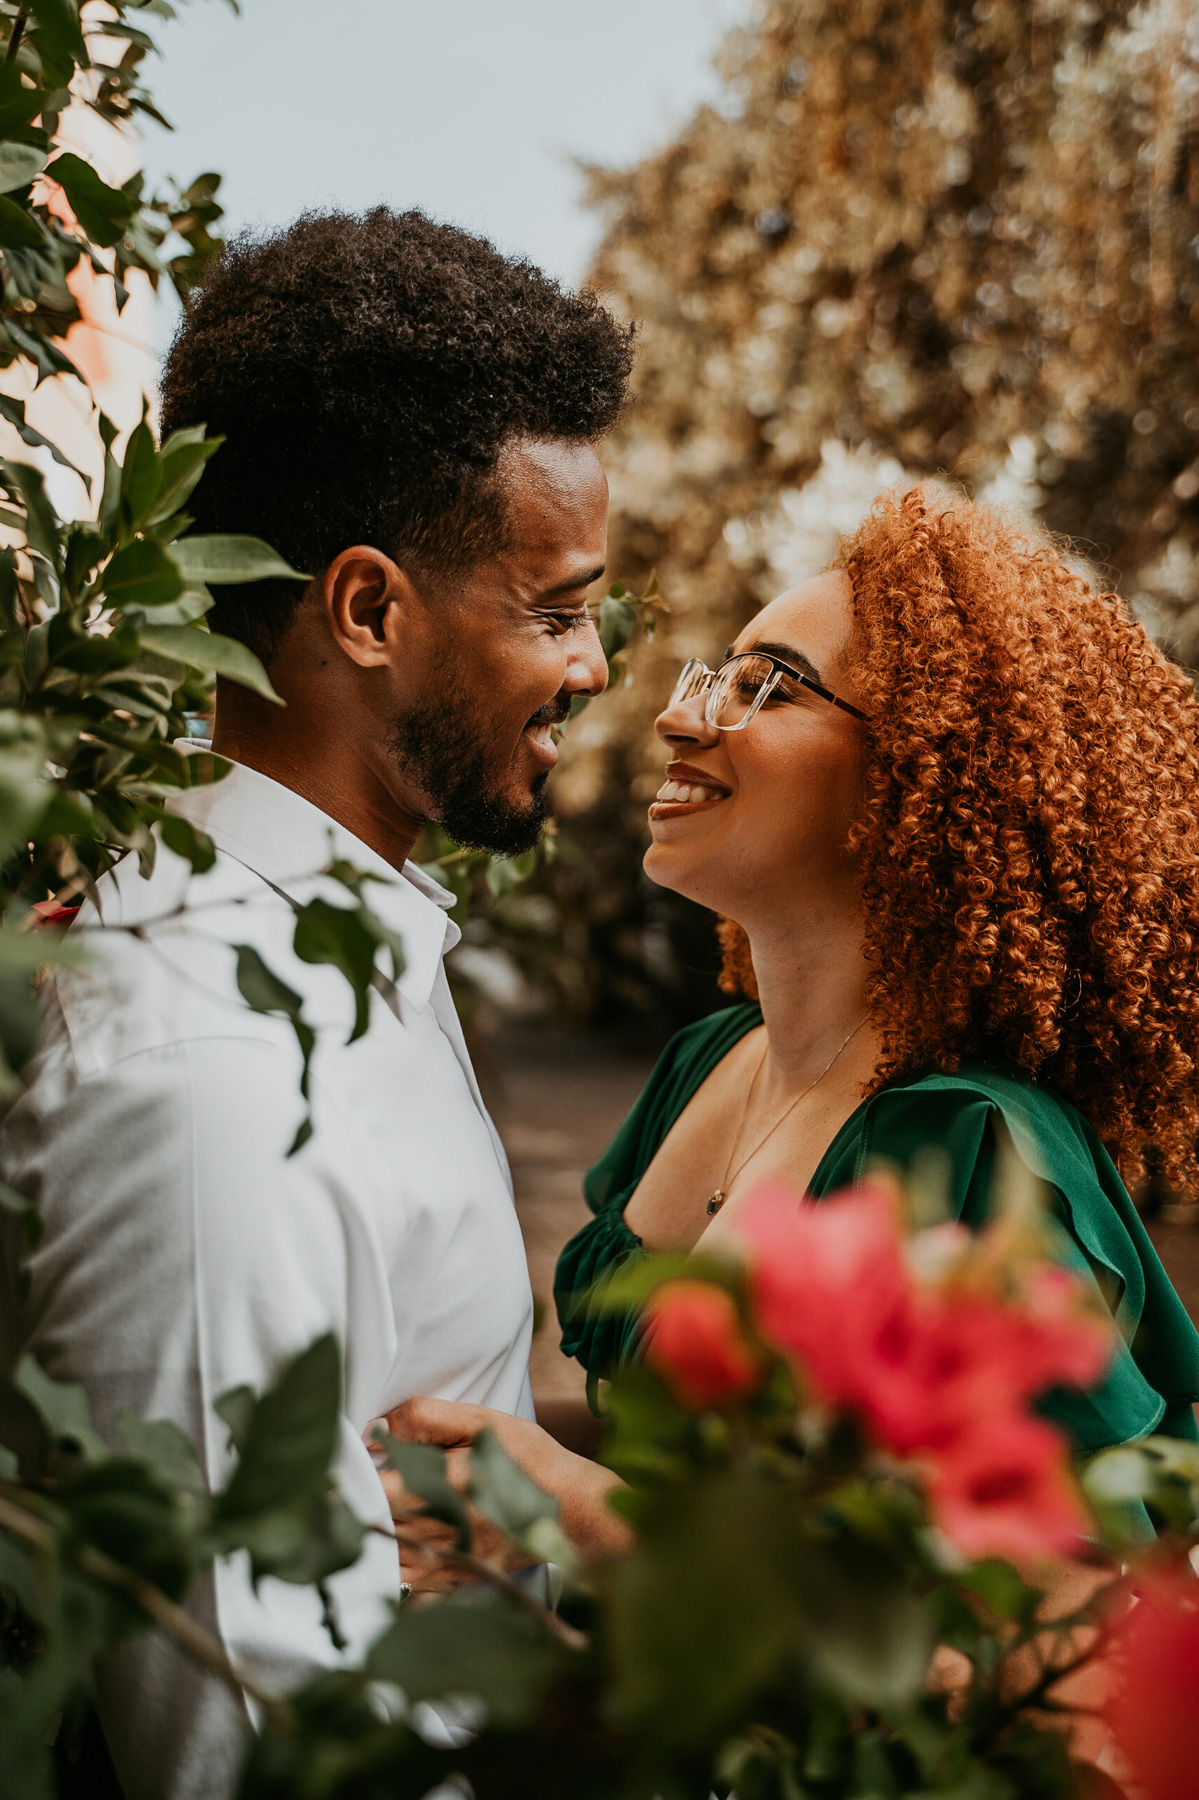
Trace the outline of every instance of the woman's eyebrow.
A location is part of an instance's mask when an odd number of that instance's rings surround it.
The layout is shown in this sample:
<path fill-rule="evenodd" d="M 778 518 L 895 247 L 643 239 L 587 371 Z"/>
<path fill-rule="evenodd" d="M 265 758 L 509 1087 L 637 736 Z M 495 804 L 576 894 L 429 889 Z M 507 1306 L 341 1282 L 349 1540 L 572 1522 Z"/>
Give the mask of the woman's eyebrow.
<path fill-rule="evenodd" d="M 761 641 L 746 646 L 743 653 L 754 651 L 775 657 L 790 664 L 800 672 L 806 675 L 823 688 L 825 685 L 823 676 L 805 653 L 786 643 L 770 641 Z M 726 649 L 726 659 L 737 653 L 732 645 Z"/>

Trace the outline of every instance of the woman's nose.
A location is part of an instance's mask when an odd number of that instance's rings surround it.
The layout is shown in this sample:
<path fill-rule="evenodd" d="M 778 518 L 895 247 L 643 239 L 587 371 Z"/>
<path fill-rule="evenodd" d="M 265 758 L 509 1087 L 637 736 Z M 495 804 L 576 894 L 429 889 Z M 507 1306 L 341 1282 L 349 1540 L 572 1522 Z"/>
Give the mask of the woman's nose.
<path fill-rule="evenodd" d="M 719 741 L 720 731 L 708 722 L 705 716 L 706 695 L 701 693 L 681 702 L 667 706 L 654 723 L 657 735 L 666 743 L 672 746 L 686 744 L 710 746 Z"/>

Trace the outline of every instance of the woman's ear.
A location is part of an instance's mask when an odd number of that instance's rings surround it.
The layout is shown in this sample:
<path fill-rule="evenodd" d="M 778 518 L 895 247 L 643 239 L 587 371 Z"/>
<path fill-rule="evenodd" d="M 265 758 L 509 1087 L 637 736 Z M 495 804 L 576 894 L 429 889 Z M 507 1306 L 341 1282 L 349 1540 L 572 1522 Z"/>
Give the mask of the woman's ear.
<path fill-rule="evenodd" d="M 332 636 L 346 655 L 363 668 L 391 665 L 418 598 L 410 577 L 390 558 L 373 547 L 358 545 L 338 553 L 321 578 L 321 593 Z"/>

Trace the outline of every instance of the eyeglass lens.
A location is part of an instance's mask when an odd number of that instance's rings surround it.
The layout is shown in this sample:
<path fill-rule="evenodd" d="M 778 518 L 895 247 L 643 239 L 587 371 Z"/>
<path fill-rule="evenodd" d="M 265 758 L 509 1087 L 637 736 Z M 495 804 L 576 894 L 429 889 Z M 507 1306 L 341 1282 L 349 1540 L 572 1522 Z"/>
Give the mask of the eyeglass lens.
<path fill-rule="evenodd" d="M 742 729 L 753 716 L 779 681 L 779 672 L 768 658 L 749 655 L 733 659 L 717 673 L 708 702 L 707 717 L 711 723 L 724 730 Z"/>
<path fill-rule="evenodd" d="M 692 658 L 685 663 L 676 682 L 668 703 L 671 707 L 683 704 L 705 690 L 711 679 L 711 673 L 700 658 Z"/>
<path fill-rule="evenodd" d="M 670 706 L 684 704 L 710 688 L 704 713 L 709 723 L 723 730 L 743 729 L 780 681 L 779 673 L 769 658 L 744 655 L 728 662 L 714 675 L 700 659 L 690 659 L 681 671 L 670 699 Z"/>

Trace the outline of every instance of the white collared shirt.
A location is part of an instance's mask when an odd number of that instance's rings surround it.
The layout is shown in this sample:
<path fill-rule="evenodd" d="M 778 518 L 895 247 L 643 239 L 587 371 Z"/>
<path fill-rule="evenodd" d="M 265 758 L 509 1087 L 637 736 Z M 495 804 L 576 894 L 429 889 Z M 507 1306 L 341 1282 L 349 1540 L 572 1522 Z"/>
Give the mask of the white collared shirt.
<path fill-rule="evenodd" d="M 532 1417 L 527 1370 L 533 1306 L 504 1152 L 482 1103 L 441 963 L 459 935 L 444 913 L 452 898 L 410 864 L 402 875 L 295 792 L 246 767 L 188 794 L 178 807 L 214 838 L 218 862 L 201 877 L 164 847 L 149 881 L 129 858 L 99 884 L 101 918 L 88 903 L 70 933 L 89 953 L 86 966 L 46 982 L 42 1041 L 27 1090 L 0 1128 L 0 1177 L 38 1203 L 46 1227 L 32 1250 L 4 1214 L 0 1232 L 0 1356 L 31 1348 L 53 1378 L 84 1384 L 98 1428 L 115 1443 L 119 1409 L 178 1422 L 198 1444 L 205 1477 L 216 1487 L 230 1471 L 228 1435 L 213 1402 L 241 1383 L 261 1391 L 317 1335 L 332 1330 L 345 1348 L 345 1411 L 336 1477 L 357 1516 L 387 1525 L 388 1509 L 362 1434 L 372 1419 L 414 1394 L 474 1402 Z M 251 1729 L 248 1710 L 154 1635 L 106 1656 L 99 1680 L 101 1712 L 128 1800 L 210 1800 L 228 1790 Z M 243 1558 L 221 1562 L 188 1603 L 245 1671 L 281 1688 L 336 1660 L 314 1593 L 267 1579 L 255 1597 Z M 368 904 L 403 940 L 406 966 L 397 983 L 379 982 L 366 1035 L 349 1046 L 354 1001 L 342 974 L 293 955 L 294 906 L 319 893 L 346 905 L 346 890 L 317 874 L 336 854 L 369 875 Z M 314 1136 L 294 1158 L 285 1155 L 303 1114 L 299 1052 L 289 1023 L 250 1011 L 236 990 L 235 944 L 249 944 L 302 1001 L 319 1034 L 311 1084 Z M 382 1629 L 401 1576 L 394 1544 L 372 1537 L 360 1562 L 330 1583 L 352 1658 Z"/>

